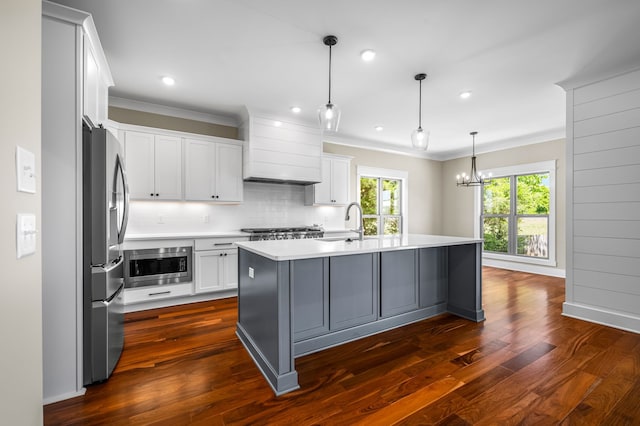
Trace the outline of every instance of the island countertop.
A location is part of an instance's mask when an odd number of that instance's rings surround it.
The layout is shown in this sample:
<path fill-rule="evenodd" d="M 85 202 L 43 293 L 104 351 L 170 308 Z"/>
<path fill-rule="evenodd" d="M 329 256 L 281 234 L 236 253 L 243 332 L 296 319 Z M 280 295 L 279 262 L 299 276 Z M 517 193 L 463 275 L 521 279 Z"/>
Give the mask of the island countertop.
<path fill-rule="evenodd" d="M 358 254 L 385 251 L 448 246 L 467 244 L 482 242 L 482 240 L 473 238 L 435 235 L 414 234 L 388 236 L 366 237 L 361 241 L 356 238 L 348 240 L 344 238 L 334 239 L 330 238 L 310 239 L 272 240 L 245 242 L 237 242 L 237 246 L 272 260 L 279 261 Z"/>

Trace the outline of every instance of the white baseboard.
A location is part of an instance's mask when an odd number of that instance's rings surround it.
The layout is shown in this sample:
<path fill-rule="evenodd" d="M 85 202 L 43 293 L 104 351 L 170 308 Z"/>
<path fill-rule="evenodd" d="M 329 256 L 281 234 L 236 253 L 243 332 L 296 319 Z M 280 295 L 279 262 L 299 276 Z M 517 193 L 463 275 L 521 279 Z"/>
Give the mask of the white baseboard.
<path fill-rule="evenodd" d="M 483 266 L 488 266 L 503 269 L 513 270 L 517 271 L 550 276 L 562 278 L 566 278 L 566 270 L 557 268 L 539 265 L 512 262 L 482 257 Z"/>
<path fill-rule="evenodd" d="M 237 296 L 237 289 L 231 289 L 229 290 L 209 293 L 205 293 L 175 298 L 171 298 L 163 299 L 125 305 L 125 313 L 147 310 L 159 308 L 193 303 Z"/>
<path fill-rule="evenodd" d="M 569 317 L 615 328 L 640 334 L 640 317 L 633 316 L 618 312 L 605 310 L 600 308 L 572 303 L 565 302 L 563 305 L 563 311 L 562 315 Z"/>
<path fill-rule="evenodd" d="M 86 387 L 85 389 L 84 387 L 79 390 L 74 392 L 70 392 L 58 395 L 43 398 L 43 405 L 46 405 L 61 401 L 72 398 L 84 395 L 86 392 Z"/>

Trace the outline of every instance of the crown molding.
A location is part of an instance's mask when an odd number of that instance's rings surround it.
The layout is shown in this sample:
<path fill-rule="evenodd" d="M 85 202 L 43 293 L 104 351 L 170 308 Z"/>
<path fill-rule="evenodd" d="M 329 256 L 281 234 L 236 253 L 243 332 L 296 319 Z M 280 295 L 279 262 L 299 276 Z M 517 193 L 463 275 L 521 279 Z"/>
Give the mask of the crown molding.
<path fill-rule="evenodd" d="M 109 106 L 162 115 L 192 120 L 233 127 L 238 127 L 239 123 L 238 118 L 229 116 L 211 114 L 179 108 L 155 104 L 147 102 L 112 96 L 109 96 Z"/>

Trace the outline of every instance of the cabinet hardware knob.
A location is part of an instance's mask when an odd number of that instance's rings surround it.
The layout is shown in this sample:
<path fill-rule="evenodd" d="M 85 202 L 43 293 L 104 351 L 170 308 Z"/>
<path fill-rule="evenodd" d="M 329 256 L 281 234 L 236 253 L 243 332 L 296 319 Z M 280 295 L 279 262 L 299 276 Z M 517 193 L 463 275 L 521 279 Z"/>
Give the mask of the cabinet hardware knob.
<path fill-rule="evenodd" d="M 157 192 L 155 195 L 156 197 L 160 195 L 158 194 Z"/>
<path fill-rule="evenodd" d="M 212 194 L 211 198 L 215 198 L 214 194 L 213 196 Z"/>
<path fill-rule="evenodd" d="M 153 197 L 155 195 L 153 193 L 149 193 L 151 194 L 149 195 Z"/>

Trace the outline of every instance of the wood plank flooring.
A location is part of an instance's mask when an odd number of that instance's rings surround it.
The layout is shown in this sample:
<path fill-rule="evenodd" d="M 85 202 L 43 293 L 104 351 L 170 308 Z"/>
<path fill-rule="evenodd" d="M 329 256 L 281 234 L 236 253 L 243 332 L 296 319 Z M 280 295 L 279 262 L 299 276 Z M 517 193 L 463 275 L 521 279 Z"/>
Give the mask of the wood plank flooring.
<path fill-rule="evenodd" d="M 297 359 L 296 364 L 302 389 L 276 398 L 235 335 L 236 298 L 126 314 L 125 349 L 113 376 L 105 383 L 88 387 L 86 395 L 44 407 L 45 425 L 184 425 L 188 424 L 217 425 L 253 424 L 402 425 L 435 424 L 458 425 L 509 424 L 618 425 L 640 425 L 640 335 L 561 316 L 561 305 L 564 300 L 564 279 L 484 267 L 483 272 L 483 300 L 487 321 L 477 324 L 447 314 Z"/>

